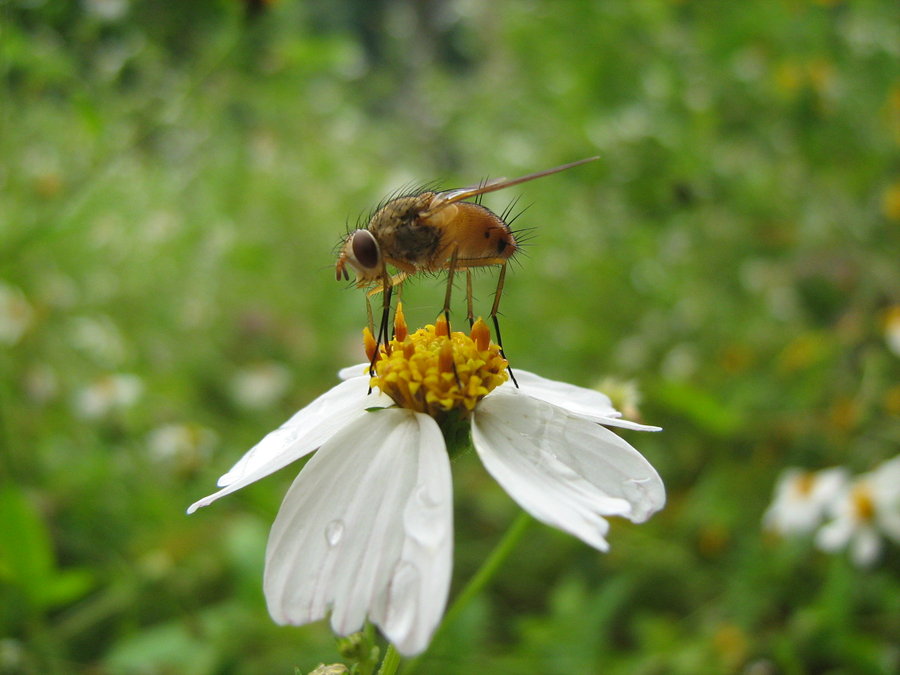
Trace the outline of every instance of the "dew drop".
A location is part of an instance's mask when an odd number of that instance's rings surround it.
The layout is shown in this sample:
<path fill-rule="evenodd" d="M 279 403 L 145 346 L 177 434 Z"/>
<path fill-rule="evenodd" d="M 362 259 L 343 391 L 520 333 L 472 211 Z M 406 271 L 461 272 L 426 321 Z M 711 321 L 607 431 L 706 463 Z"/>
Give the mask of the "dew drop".
<path fill-rule="evenodd" d="M 336 546 L 340 542 L 344 532 L 344 523 L 340 520 L 333 520 L 325 527 L 325 538 L 328 545 L 332 547 Z"/>
<path fill-rule="evenodd" d="M 425 508 L 433 508 L 439 505 L 439 503 L 436 499 L 427 485 L 420 485 L 416 488 L 415 495 L 416 499 L 419 505 Z"/>

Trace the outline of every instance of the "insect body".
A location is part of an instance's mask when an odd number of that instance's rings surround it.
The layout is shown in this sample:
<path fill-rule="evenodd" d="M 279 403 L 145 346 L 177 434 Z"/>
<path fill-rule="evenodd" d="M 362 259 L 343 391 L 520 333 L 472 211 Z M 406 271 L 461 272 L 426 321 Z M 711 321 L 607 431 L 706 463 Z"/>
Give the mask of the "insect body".
<path fill-rule="evenodd" d="M 397 198 L 389 202 L 374 215 L 366 228 L 351 233 L 345 241 L 337 263 L 337 278 L 349 279 L 347 264 L 356 271 L 358 285 L 362 287 L 380 283 L 378 290 L 385 290 L 386 265 L 391 265 L 403 273 L 403 277 L 423 271 L 449 269 L 455 256 L 455 269 L 504 264 L 518 249 L 514 235 L 504 220 L 482 205 L 469 202 L 443 203 L 442 198 L 446 193 L 426 192 L 418 195 Z M 387 285 L 396 285 L 397 280 Z"/>
<path fill-rule="evenodd" d="M 514 234 L 504 219 L 482 205 L 465 200 L 571 168 L 598 159 L 593 157 L 515 179 L 498 179 L 469 187 L 441 192 L 429 191 L 391 199 L 373 215 L 365 229 L 359 229 L 349 234 L 342 244 L 336 265 L 336 278 L 349 280 L 349 267 L 355 271 L 357 286 L 370 289 L 369 295 L 384 291 L 383 315 L 377 341 L 388 340 L 387 330 L 391 291 L 409 276 L 422 272 L 449 271 L 443 311 L 448 318 L 453 278 L 456 270 L 466 270 L 468 318 L 472 323 L 471 268 L 499 265 L 498 285 L 490 315 L 501 347 L 497 314 L 504 281 L 507 261 L 520 249 Z M 400 271 L 391 277 L 388 266 Z"/>

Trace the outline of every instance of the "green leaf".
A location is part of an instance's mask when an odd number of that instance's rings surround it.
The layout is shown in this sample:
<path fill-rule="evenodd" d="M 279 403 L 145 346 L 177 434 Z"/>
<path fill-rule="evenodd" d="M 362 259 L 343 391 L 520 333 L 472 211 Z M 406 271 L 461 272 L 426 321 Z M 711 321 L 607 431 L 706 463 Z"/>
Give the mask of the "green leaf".
<path fill-rule="evenodd" d="M 50 536 L 35 508 L 28 501 L 22 491 L 12 486 L 0 489 L 0 522 L 4 523 L 0 531 L 0 578 L 18 587 L 30 602 L 37 604 L 44 592 L 44 586 L 51 577 L 54 564 L 53 554 Z"/>
<path fill-rule="evenodd" d="M 743 419 L 738 411 L 725 405 L 709 393 L 685 382 L 666 382 L 659 385 L 654 392 L 654 398 L 662 405 L 668 408 L 676 415 L 687 418 L 700 429 L 717 436 L 729 436 L 739 429 Z"/>
<path fill-rule="evenodd" d="M 84 595 L 93 586 L 93 578 L 88 569 L 75 569 L 57 570 L 50 534 L 36 510 L 21 491 L 14 487 L 8 487 L 0 490 L 0 522 L 4 523 L 0 531 L 0 579 L 16 587 L 34 608 L 42 609 L 66 604 Z"/>

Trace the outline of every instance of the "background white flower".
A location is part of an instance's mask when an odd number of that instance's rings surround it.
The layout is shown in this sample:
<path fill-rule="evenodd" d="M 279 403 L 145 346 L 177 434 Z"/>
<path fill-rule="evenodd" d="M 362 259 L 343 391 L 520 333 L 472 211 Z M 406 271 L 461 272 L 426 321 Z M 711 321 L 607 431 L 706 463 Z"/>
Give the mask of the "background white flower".
<path fill-rule="evenodd" d="M 883 535 L 900 545 L 900 455 L 868 473 L 858 477 L 847 487 L 831 505 L 830 512 L 833 520 L 822 527 L 817 534 L 816 543 L 823 551 L 832 552 L 849 548 L 852 561 L 860 567 L 867 567 L 875 563 L 881 553 Z"/>
<path fill-rule="evenodd" d="M 845 469 L 839 467 L 813 472 L 797 468 L 789 468 L 784 471 L 777 482 L 774 499 L 763 516 L 764 527 L 783 535 L 790 535 L 811 533 L 821 524 L 830 505 L 845 488 L 849 476 Z"/>
<path fill-rule="evenodd" d="M 146 444 L 150 456 L 161 463 L 170 463 L 178 467 L 187 469 L 196 467 L 204 460 L 208 459 L 218 439 L 216 434 L 211 430 L 195 423 L 186 424 L 165 424 L 154 429 L 147 435 Z"/>
<path fill-rule="evenodd" d="M 127 409 L 135 404 L 143 392 L 143 382 L 137 375 L 123 373 L 104 375 L 77 391 L 74 400 L 74 406 L 77 413 L 84 418 L 93 419 L 103 417 L 110 414 L 114 411 Z"/>
<path fill-rule="evenodd" d="M 266 408 L 274 404 L 286 394 L 291 381 L 290 371 L 282 364 L 275 362 L 265 362 L 253 365 L 238 372 L 231 378 L 230 387 L 232 399 L 240 406 L 249 410 L 257 410 Z"/>

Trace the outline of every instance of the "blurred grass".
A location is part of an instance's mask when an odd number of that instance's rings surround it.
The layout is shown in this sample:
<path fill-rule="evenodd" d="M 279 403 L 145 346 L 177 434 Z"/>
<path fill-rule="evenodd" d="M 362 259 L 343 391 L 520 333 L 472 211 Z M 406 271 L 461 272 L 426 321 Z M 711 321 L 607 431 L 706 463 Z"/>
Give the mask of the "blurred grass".
<path fill-rule="evenodd" d="M 786 673 L 888 673 L 897 667 L 900 605 L 897 550 L 867 573 L 800 543 L 769 540 L 758 523 L 782 467 L 845 465 L 859 472 L 896 453 L 900 437 L 900 366 L 884 339 L 886 313 L 900 302 L 900 66 L 900 18 L 896 2 L 467 2 L 277 3 L 250 19 L 239 2 L 7 2 L 0 3 L 3 88 L 0 116 L 0 282 L 5 300 L 0 386 L 0 521 L 0 673 L 271 673 L 338 659 L 327 627 L 274 627 L 261 598 L 262 554 L 268 529 L 294 468 L 188 519 L 183 513 L 253 442 L 334 382 L 336 369 L 361 359 L 362 294 L 332 281 L 332 247 L 379 199 L 403 184 L 438 179 L 449 188 L 500 175 L 519 175 L 596 153 L 603 160 L 486 199 L 500 211 L 518 194 L 526 209 L 515 225 L 535 230 L 504 291 L 504 343 L 515 365 L 585 386 L 609 375 L 635 380 L 644 393 L 643 418 L 666 428 L 664 434 L 628 436 L 665 477 L 670 504 L 647 525 L 614 524 L 607 557 L 547 528 L 538 528 L 495 587 L 432 647 L 423 672 Z M 456 585 L 469 577 L 512 519 L 516 508 L 471 457 L 456 463 Z M 424 279 L 407 290 L 410 322 L 431 321 L 441 298 L 441 279 Z M 494 275 L 478 277 L 478 308 L 487 312 Z"/>

